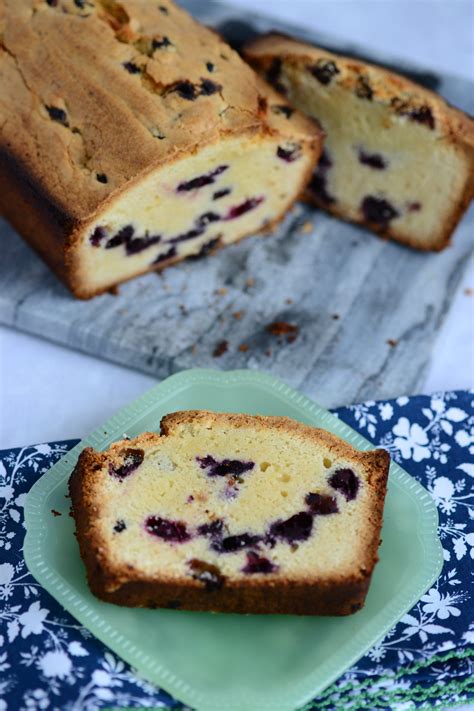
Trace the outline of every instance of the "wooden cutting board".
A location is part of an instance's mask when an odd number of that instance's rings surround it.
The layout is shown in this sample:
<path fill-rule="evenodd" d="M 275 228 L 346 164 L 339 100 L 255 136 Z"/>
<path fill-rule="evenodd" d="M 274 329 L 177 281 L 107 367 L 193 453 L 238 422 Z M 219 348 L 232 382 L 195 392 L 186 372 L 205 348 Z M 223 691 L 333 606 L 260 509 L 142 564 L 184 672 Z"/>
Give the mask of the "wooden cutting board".
<path fill-rule="evenodd" d="M 412 393 L 419 387 L 437 335 L 473 249 L 474 215 L 472 208 L 456 231 L 453 246 L 438 254 L 422 254 L 379 239 L 364 230 L 339 221 L 306 206 L 298 205 L 271 237 L 252 237 L 209 258 L 179 265 L 160 274 L 150 274 L 122 286 L 118 296 L 105 295 L 88 302 L 76 301 L 6 223 L 0 220 L 2 252 L 0 263 L 0 322 L 67 346 L 156 375 L 160 379 L 185 367 L 256 368 L 272 372 L 326 406 Z M 212 2 L 183 2 L 201 20 L 218 28 L 236 45 L 256 30 L 280 29 L 337 50 L 368 57 L 355 46 L 339 46 L 327 36 L 283 25 L 277 21 L 244 13 Z M 452 103 L 474 114 L 474 86 L 466 80 L 422 71 L 398 62 L 395 68 L 438 91 Z M 296 327 L 291 333 L 276 335 L 268 330 L 270 324 L 281 321 Z M 393 60 L 373 55 L 367 58 L 393 66 Z"/>

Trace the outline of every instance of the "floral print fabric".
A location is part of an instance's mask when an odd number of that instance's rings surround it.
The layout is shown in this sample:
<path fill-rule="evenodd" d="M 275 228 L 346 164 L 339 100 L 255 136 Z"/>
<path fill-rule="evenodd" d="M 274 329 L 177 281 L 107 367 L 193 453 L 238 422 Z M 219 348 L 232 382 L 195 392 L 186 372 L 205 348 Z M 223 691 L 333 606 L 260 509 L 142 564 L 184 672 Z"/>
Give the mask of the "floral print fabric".
<path fill-rule="evenodd" d="M 439 531 L 444 551 L 445 565 L 439 578 L 409 613 L 364 657 L 306 709 L 349 709 L 388 708 L 402 711 L 420 706 L 457 703 L 474 698 L 474 605 L 471 594 L 474 551 L 474 392 L 453 392 L 381 402 L 370 402 L 341 409 L 335 412 L 341 419 L 372 441 L 388 450 L 392 457 L 430 491 L 438 508 L 440 519 Z M 78 442 L 68 441 L 0 452 L 0 711 L 93 711 L 104 708 L 184 708 L 165 692 L 140 679 L 127 664 L 120 660 L 71 617 L 28 573 L 22 555 L 24 534 L 23 509 L 26 493 L 40 476 Z"/>

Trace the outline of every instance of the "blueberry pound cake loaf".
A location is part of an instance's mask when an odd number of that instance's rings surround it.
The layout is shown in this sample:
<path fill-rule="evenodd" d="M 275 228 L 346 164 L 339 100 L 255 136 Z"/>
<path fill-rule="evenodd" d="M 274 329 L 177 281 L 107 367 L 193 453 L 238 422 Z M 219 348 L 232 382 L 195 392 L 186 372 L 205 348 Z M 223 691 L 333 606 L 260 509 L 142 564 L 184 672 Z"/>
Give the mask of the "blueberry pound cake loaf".
<path fill-rule="evenodd" d="M 246 63 L 213 32 L 194 21 L 186 12 L 167 0 L 3 0 L 0 6 L 0 211 L 64 281 L 78 298 L 89 298 L 139 274 L 193 256 L 200 256 L 247 235 L 270 228 L 282 217 L 307 184 L 321 149 L 322 133 L 315 123 L 289 108 L 281 96 L 265 87 Z"/>
<path fill-rule="evenodd" d="M 249 62 L 298 109 L 319 120 L 326 135 L 324 152 L 307 190 L 308 200 L 341 218 L 363 224 L 377 233 L 422 250 L 441 250 L 447 245 L 454 229 L 474 195 L 474 120 L 449 105 L 439 96 L 404 78 L 379 67 L 334 54 L 278 34 L 262 36 L 247 46 L 244 53 Z"/>
<path fill-rule="evenodd" d="M 377 558 L 390 457 L 384 449 L 360 453 L 334 435 L 286 418 L 189 411 L 170 414 L 161 420 L 161 434 L 145 433 L 134 439 L 116 442 L 103 454 L 87 447 L 81 454 L 69 483 L 78 539 L 91 590 L 99 598 L 119 605 L 244 613 L 272 613 L 318 615 L 347 615 L 362 608 Z"/>

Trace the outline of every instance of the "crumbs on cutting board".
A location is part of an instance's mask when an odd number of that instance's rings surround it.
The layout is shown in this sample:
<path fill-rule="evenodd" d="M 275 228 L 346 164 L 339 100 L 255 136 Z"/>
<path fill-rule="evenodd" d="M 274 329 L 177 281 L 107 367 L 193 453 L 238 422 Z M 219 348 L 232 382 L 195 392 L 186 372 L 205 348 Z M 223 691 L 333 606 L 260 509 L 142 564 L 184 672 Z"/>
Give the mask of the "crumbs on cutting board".
<path fill-rule="evenodd" d="M 245 343 L 241 343 L 238 348 L 239 351 L 244 353 L 248 351 L 249 349 L 249 345 Z"/>
<path fill-rule="evenodd" d="M 218 342 L 215 347 L 212 355 L 216 358 L 221 356 L 228 351 L 228 342 L 227 340 L 223 340 L 219 342 Z"/>
<path fill-rule="evenodd" d="M 305 221 L 307 222 L 303 223 L 300 229 L 300 232 L 306 234 L 311 233 L 314 227 L 313 223 L 309 221 Z"/>
<path fill-rule="evenodd" d="M 51 512 L 55 517 L 63 515 L 58 511 L 54 509 L 51 509 Z"/>
<path fill-rule="evenodd" d="M 287 342 L 292 344 L 298 336 L 299 332 L 299 328 L 297 325 L 293 324 L 283 321 L 276 321 L 266 326 L 266 330 L 272 335 L 279 337 L 286 336 Z"/>
<path fill-rule="evenodd" d="M 470 297 L 474 295 L 474 289 L 470 288 L 466 288 L 465 287 L 464 292 L 465 295 Z"/>
<path fill-rule="evenodd" d="M 394 347 L 398 344 L 398 340 L 389 338 L 391 339 L 389 339 L 387 340 L 387 344 L 392 347 Z"/>

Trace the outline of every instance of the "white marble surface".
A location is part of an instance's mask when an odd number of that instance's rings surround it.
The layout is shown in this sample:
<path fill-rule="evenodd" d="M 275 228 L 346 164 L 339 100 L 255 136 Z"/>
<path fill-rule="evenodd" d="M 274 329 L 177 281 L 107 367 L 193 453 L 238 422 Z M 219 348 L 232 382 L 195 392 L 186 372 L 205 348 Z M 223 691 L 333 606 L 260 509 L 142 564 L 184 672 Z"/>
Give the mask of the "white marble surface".
<path fill-rule="evenodd" d="M 0 328 L 0 448 L 13 447 L 35 442 L 80 437 L 97 426 L 119 408 L 154 384 L 153 378 L 23 334 Z M 445 2 L 434 0 L 277 0 L 234 0 L 234 4 L 275 15 L 292 22 L 310 24 L 316 28 L 350 40 L 356 37 L 358 42 L 395 56 L 406 58 L 425 66 L 473 77 L 474 63 L 474 42 L 472 33 L 474 6 L 470 1 L 456 0 Z M 465 289 L 474 289 L 474 262 L 472 262 L 439 336 L 433 359 L 422 390 L 427 393 L 442 389 L 465 388 L 474 386 L 474 297 L 466 294 Z"/>

